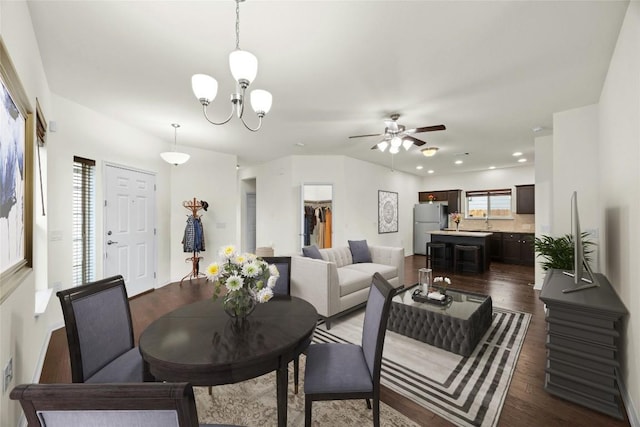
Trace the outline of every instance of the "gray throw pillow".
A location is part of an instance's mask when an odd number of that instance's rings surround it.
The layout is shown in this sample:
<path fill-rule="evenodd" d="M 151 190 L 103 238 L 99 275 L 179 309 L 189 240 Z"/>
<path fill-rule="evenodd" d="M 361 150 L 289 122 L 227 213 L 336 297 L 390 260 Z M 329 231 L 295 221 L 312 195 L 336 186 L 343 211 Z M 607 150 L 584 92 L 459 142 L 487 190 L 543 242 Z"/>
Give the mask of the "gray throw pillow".
<path fill-rule="evenodd" d="M 348 242 L 354 263 L 371 263 L 372 261 L 371 255 L 369 250 L 368 245 L 366 240 L 354 241 L 348 240 Z"/>
<path fill-rule="evenodd" d="M 310 246 L 304 247 L 302 249 L 303 254 L 305 257 L 309 257 L 315 259 L 323 260 L 323 259 L 320 252 L 319 251 L 318 247 L 314 245 Z"/>

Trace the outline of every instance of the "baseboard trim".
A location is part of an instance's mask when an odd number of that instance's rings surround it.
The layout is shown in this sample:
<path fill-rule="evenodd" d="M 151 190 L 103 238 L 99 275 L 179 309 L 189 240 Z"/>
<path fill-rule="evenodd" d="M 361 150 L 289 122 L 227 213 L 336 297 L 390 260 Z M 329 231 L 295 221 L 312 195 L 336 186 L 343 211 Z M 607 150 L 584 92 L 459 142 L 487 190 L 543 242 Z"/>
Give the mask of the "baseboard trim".
<path fill-rule="evenodd" d="M 43 367 L 46 354 L 50 341 L 53 331 L 61 328 L 65 326 L 63 322 L 56 322 L 50 326 L 47 332 L 41 348 L 38 360 L 32 381 L 34 383 L 39 383 L 39 381 Z"/>
<path fill-rule="evenodd" d="M 631 427 L 640 427 L 640 419 L 637 410 L 634 406 L 633 401 L 627 389 L 618 369 L 616 369 L 616 374 L 623 402 L 624 403 L 628 419 Z"/>

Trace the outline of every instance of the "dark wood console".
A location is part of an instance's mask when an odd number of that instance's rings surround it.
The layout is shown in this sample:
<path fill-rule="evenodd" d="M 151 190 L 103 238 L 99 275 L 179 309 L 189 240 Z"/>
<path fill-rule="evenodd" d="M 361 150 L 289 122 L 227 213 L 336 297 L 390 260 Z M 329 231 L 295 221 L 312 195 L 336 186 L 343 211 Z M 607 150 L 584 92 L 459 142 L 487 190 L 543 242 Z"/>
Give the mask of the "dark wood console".
<path fill-rule="evenodd" d="M 563 289 L 576 288 L 573 278 L 563 274 L 562 270 L 548 270 L 539 298 L 546 304 L 547 340 L 547 360 L 545 380 L 545 388 L 549 393 L 620 419 L 624 418 L 620 403 L 620 394 L 617 383 L 616 372 L 619 368 L 618 355 L 620 344 L 620 321 L 628 312 L 605 276 L 601 274 L 595 275 L 600 286 L 575 292 L 563 293 Z"/>

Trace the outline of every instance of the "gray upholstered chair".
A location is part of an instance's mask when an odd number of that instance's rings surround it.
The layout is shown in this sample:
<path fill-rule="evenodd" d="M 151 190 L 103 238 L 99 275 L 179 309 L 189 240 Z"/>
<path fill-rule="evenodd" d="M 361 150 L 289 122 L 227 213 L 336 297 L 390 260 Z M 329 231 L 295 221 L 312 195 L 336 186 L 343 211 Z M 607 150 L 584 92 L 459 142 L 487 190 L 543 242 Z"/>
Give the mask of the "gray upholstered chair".
<path fill-rule="evenodd" d="M 282 257 L 261 257 L 264 261 L 270 264 L 274 264 L 278 269 L 280 275 L 273 290 L 275 298 L 282 296 L 290 296 L 291 259 L 291 257 L 280 256 Z M 294 361 L 294 393 L 297 394 L 299 386 L 299 355 L 306 350 L 310 343 L 310 339 L 309 341 L 301 343 L 300 347 L 296 349 Z"/>
<path fill-rule="evenodd" d="M 138 382 L 153 380 L 152 378 L 143 378 L 143 360 L 137 347 L 135 347 L 129 302 L 123 277 L 119 275 L 56 292 L 62 307 L 70 356 L 72 379 L 73 383 L 105 383 Z"/>
<path fill-rule="evenodd" d="M 380 426 L 380 377 L 382 354 L 387 322 L 392 298 L 395 293 L 394 289 L 380 274 L 375 273 L 371 284 L 365 312 L 361 345 L 337 343 L 312 344 L 307 351 L 304 386 L 305 398 L 305 426 L 311 426 L 312 402 L 322 400 L 366 399 L 367 407 L 371 410 L 371 403 L 369 399 L 373 399 L 373 419 L 375 427 Z"/>
<path fill-rule="evenodd" d="M 189 383 L 130 383 L 104 384 L 25 384 L 16 386 L 10 393 L 11 399 L 20 401 L 29 427 L 68 427 L 73 426 L 94 427 L 125 426 L 148 427 L 193 427 L 199 425 L 193 390 Z M 201 427 L 214 425 L 201 423 Z"/>

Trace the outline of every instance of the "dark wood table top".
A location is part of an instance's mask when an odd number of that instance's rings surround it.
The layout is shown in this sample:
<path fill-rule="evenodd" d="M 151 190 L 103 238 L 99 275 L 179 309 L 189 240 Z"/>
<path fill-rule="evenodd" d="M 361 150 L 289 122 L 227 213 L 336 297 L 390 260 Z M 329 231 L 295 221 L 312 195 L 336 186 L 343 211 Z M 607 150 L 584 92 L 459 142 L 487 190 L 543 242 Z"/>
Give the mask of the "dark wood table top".
<path fill-rule="evenodd" d="M 309 303 L 297 297 L 277 297 L 264 304 L 258 304 L 253 313 L 240 326 L 224 312 L 221 301 L 204 300 L 182 307 L 159 318 L 142 333 L 139 342 L 140 351 L 152 374 L 157 380 L 172 381 L 185 381 L 201 386 L 234 383 L 259 376 L 284 366 L 300 352 L 300 347 L 308 345 L 314 332 L 317 320 L 317 310 Z"/>

